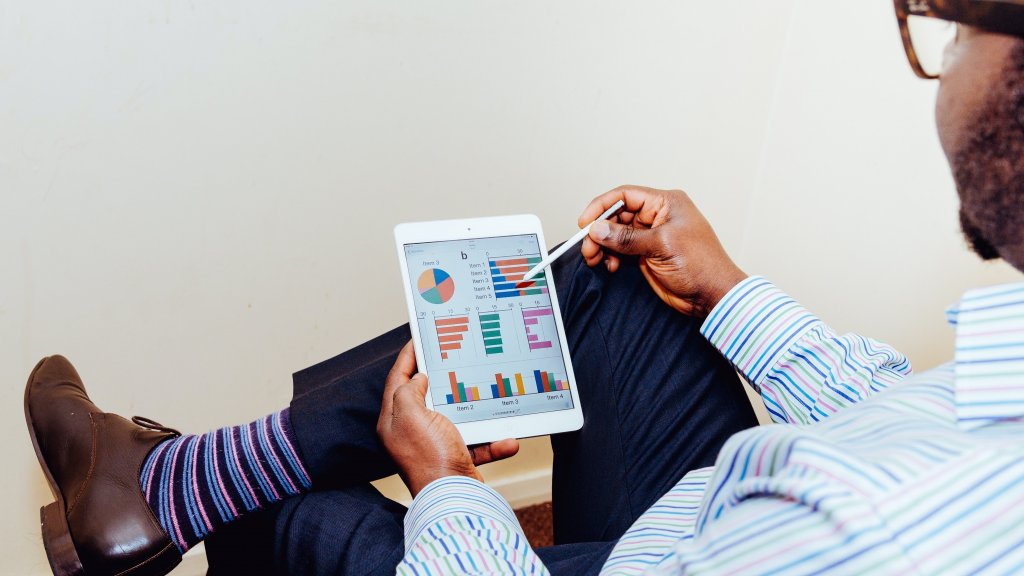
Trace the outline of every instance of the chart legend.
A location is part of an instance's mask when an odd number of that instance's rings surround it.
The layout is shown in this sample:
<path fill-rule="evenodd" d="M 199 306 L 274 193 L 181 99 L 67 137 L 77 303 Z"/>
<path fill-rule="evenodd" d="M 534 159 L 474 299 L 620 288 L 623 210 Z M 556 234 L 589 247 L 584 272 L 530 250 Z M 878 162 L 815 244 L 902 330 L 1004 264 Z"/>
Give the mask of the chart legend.
<path fill-rule="evenodd" d="M 450 317 L 435 317 L 434 322 L 438 340 L 440 353 L 442 360 L 449 360 L 449 353 L 462 349 L 466 334 L 469 330 L 469 316 L 452 316 Z"/>
<path fill-rule="evenodd" d="M 546 273 L 541 273 L 534 280 L 522 282 L 523 276 L 535 265 L 541 262 L 542 258 L 538 255 L 529 256 L 506 257 L 489 259 L 489 266 L 495 297 L 500 299 L 544 294 L 548 294 Z"/>

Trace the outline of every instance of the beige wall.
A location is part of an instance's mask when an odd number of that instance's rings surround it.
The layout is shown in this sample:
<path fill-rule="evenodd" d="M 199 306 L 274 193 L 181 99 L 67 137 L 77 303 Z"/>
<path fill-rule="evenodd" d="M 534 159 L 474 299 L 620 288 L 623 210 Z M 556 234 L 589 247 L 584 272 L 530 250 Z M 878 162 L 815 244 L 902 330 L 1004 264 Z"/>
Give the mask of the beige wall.
<path fill-rule="evenodd" d="M 955 229 L 955 197 L 930 126 L 934 85 L 916 81 L 905 66 L 888 3 L 788 0 L 777 2 L 453 2 L 369 1 L 130 3 L 0 2 L 0 379 L 3 474 L 1 573 L 44 573 L 36 509 L 50 500 L 25 433 L 20 405 L 23 381 L 39 356 L 61 352 L 76 362 L 99 406 L 125 414 L 144 414 L 190 431 L 245 421 L 288 403 L 291 373 L 405 321 L 390 228 L 399 221 L 530 211 L 539 214 L 551 239 L 567 236 L 589 197 L 624 182 L 690 190 L 746 270 L 768 275 L 841 327 L 882 336 L 907 351 L 918 366 L 935 365 L 952 350 L 939 313 L 966 286 L 1012 278 L 1004 267 L 978 265 L 965 251 Z M 529 453 L 488 473 L 495 480 L 542 470 L 549 456 L 542 442 L 532 441 Z"/>

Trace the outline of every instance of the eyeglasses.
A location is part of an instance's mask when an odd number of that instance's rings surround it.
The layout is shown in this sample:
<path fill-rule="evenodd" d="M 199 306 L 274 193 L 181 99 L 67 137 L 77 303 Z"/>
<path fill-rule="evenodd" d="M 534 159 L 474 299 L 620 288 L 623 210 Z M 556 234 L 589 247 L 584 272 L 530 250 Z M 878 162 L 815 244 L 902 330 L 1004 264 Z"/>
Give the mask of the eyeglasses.
<path fill-rule="evenodd" d="M 927 79 L 935 79 L 941 75 L 945 48 L 956 40 L 960 23 L 995 32 L 1024 37 L 1024 0 L 894 0 L 896 14 L 903 43 L 909 63 L 917 76 Z"/>

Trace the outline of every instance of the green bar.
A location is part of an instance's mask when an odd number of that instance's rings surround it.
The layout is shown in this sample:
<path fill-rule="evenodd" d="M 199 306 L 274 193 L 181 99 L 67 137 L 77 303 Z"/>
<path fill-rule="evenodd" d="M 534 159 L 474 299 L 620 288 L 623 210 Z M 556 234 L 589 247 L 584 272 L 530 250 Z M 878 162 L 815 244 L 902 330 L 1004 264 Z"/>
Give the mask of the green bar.
<path fill-rule="evenodd" d="M 548 375 L 548 381 L 549 393 L 557 390 L 556 380 L 554 374 L 549 372 Z"/>
<path fill-rule="evenodd" d="M 461 402 L 466 402 L 467 398 L 465 389 L 464 384 L 460 382 L 459 384 L 458 382 L 458 387 L 460 399 Z"/>
<path fill-rule="evenodd" d="M 534 281 L 535 287 L 541 287 L 546 286 L 546 280 L 543 278 L 538 277 L 536 280 L 532 280 L 533 283 Z"/>
<path fill-rule="evenodd" d="M 480 317 L 481 322 L 490 321 L 495 321 L 495 322 L 499 321 L 499 314 L 481 314 Z"/>
<path fill-rule="evenodd" d="M 514 395 L 512 391 L 510 380 L 509 378 L 504 378 L 503 380 L 504 384 L 504 388 L 506 393 L 506 395 L 510 397 Z"/>
<path fill-rule="evenodd" d="M 496 322 L 488 321 L 481 321 L 481 329 L 486 330 L 500 330 L 500 323 Z"/>
<path fill-rule="evenodd" d="M 537 288 L 535 289 L 530 289 L 521 291 L 521 295 L 536 295 L 541 294 L 543 293 L 541 289 Z"/>
<path fill-rule="evenodd" d="M 485 335 L 483 339 L 485 343 L 485 345 L 489 343 L 495 343 L 500 344 L 502 343 L 502 339 L 500 335 L 490 336 Z"/>
<path fill-rule="evenodd" d="M 528 257 L 527 260 L 528 264 L 535 264 L 540 262 L 541 261 L 541 257 Z"/>
<path fill-rule="evenodd" d="M 496 346 L 498 347 L 491 347 L 485 348 L 485 350 L 488 355 L 492 354 L 501 353 L 503 352 L 503 348 L 500 346 Z"/>

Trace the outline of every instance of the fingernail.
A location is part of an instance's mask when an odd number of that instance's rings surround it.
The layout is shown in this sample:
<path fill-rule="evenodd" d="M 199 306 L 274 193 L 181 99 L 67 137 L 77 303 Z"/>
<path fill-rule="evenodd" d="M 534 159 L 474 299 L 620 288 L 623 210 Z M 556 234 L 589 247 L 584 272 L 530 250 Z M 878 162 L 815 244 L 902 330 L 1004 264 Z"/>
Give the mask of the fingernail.
<path fill-rule="evenodd" d="M 610 236 L 611 230 L 608 222 L 604 220 L 598 220 L 591 224 L 590 231 L 591 236 L 598 240 L 605 240 Z"/>

